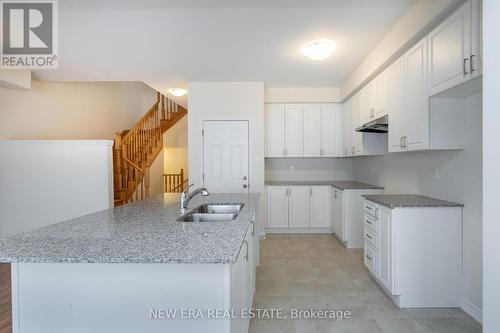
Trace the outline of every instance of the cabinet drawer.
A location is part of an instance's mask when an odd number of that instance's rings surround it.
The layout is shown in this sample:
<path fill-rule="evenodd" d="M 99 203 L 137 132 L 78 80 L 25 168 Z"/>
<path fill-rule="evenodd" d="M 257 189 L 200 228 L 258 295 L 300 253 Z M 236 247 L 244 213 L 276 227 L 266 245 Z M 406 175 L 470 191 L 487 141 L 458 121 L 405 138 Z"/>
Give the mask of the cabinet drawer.
<path fill-rule="evenodd" d="M 364 212 L 374 217 L 377 217 L 378 207 L 377 209 L 377 204 L 374 203 L 368 200 L 365 200 L 364 203 Z"/>
<path fill-rule="evenodd" d="M 369 228 L 365 228 L 364 232 L 365 242 L 369 242 L 371 245 L 377 249 L 378 247 L 378 236 L 373 230 Z"/>
<path fill-rule="evenodd" d="M 365 241 L 364 252 L 364 263 L 365 265 L 372 274 L 376 276 L 377 274 L 377 265 L 376 250 L 370 243 L 366 242 Z"/>
<path fill-rule="evenodd" d="M 364 223 L 365 229 L 368 228 L 372 230 L 376 233 L 378 232 L 378 219 L 373 216 L 369 214 L 365 213 L 364 216 Z"/>

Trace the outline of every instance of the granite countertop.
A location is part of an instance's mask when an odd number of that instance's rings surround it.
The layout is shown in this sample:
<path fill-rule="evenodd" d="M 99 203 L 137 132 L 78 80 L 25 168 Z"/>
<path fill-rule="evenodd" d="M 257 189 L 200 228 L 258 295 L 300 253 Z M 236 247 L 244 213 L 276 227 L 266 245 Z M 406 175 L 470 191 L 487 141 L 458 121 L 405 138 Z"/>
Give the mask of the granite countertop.
<path fill-rule="evenodd" d="M 183 223 L 175 221 L 181 214 L 179 207 L 179 194 L 166 194 L 102 211 L 12 236 L 0 241 L 0 262 L 5 263 L 144 263 L 228 264 L 236 262 L 242 244 L 253 215 L 257 212 L 259 194 L 211 194 L 206 197 L 198 195 L 189 203 L 188 210 L 206 202 L 229 203 L 244 203 L 245 205 L 235 220 L 230 222 L 211 223 L 205 222 L 189 222 Z"/>
<path fill-rule="evenodd" d="M 368 200 L 387 207 L 392 209 L 394 208 L 417 207 L 461 207 L 465 206 L 462 204 L 434 198 L 420 195 L 405 194 L 397 195 L 385 194 L 387 195 L 363 195 L 364 198 Z"/>
<path fill-rule="evenodd" d="M 265 185 L 275 186 L 286 185 L 306 186 L 307 185 L 320 185 L 333 186 L 337 188 L 342 190 L 349 189 L 384 189 L 383 187 L 362 183 L 354 181 L 265 181 Z"/>

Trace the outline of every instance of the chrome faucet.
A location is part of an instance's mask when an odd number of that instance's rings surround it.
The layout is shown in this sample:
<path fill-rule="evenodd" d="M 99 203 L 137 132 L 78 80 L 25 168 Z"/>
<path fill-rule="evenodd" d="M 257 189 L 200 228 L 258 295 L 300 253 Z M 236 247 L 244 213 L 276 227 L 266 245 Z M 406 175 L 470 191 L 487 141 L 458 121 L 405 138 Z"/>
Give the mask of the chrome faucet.
<path fill-rule="evenodd" d="M 209 194 L 208 190 L 205 188 L 199 188 L 195 190 L 191 193 L 189 193 L 189 189 L 195 184 L 190 184 L 182 193 L 180 199 L 180 210 L 184 212 L 190 200 L 195 196 L 200 193 L 204 196 L 208 196 Z"/>

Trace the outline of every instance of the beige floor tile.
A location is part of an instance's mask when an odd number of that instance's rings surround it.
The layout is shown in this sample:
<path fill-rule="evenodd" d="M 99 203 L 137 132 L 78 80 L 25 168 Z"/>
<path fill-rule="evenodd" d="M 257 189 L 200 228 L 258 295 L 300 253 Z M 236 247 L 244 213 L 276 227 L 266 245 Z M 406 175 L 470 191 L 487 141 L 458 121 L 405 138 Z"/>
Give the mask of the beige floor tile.
<path fill-rule="evenodd" d="M 257 289 L 254 301 L 255 308 L 279 308 L 288 311 L 292 308 L 305 309 L 346 310 L 352 312 L 352 318 L 348 320 L 328 320 L 298 319 L 276 320 L 251 320 L 250 332 L 260 333 L 273 332 L 305 332 L 309 333 L 320 332 L 364 333 L 393 332 L 404 333 L 408 332 L 423 333 L 481 333 L 481 326 L 461 310 L 453 308 L 433 309 L 398 309 L 373 279 L 369 275 L 362 261 L 363 251 L 359 249 L 346 249 L 330 234 L 273 234 L 260 241 L 261 263 L 257 270 Z"/>

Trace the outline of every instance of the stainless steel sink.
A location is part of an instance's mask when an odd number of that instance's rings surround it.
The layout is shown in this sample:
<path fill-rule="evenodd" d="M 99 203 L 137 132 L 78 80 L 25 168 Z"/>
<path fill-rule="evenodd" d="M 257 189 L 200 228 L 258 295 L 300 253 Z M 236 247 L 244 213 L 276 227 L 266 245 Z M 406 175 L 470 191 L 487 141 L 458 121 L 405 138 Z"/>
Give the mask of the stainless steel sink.
<path fill-rule="evenodd" d="M 177 220 L 180 222 L 227 222 L 232 221 L 237 218 L 237 214 L 225 214 L 203 213 L 189 213 L 182 216 Z"/>
<path fill-rule="evenodd" d="M 214 203 L 206 203 L 208 204 L 203 204 L 193 209 L 184 215 L 178 218 L 177 221 L 182 222 L 226 222 L 233 221 L 237 217 L 239 213 L 243 208 L 245 204 L 239 203 L 222 204 Z"/>
<path fill-rule="evenodd" d="M 245 204 L 237 203 L 223 204 L 211 203 L 207 203 L 209 204 L 204 204 L 197 207 L 192 210 L 191 209 L 191 213 L 214 214 L 237 214 L 241 211 Z"/>

